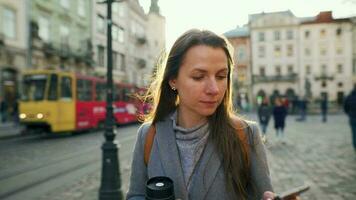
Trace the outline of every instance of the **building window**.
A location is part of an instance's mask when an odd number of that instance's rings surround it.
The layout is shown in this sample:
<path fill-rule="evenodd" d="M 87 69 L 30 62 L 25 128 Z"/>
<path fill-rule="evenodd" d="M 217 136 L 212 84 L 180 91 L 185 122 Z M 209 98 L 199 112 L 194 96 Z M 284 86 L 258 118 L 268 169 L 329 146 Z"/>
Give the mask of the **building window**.
<path fill-rule="evenodd" d="M 274 39 L 276 40 L 280 40 L 281 39 L 280 36 L 280 31 L 274 31 Z"/>
<path fill-rule="evenodd" d="M 287 45 L 287 56 L 289 56 L 289 57 L 293 56 L 293 46 L 294 45 L 291 44 Z"/>
<path fill-rule="evenodd" d="M 63 7 L 68 9 L 69 7 L 69 0 L 60 0 L 60 5 Z"/>
<path fill-rule="evenodd" d="M 324 63 L 321 67 L 321 71 L 322 75 L 326 75 L 327 73 L 327 67 Z"/>
<path fill-rule="evenodd" d="M 341 36 L 342 32 L 342 29 L 341 28 L 337 28 L 336 33 L 337 36 Z"/>
<path fill-rule="evenodd" d="M 113 24 L 112 27 L 112 38 L 114 41 L 118 41 L 119 39 L 119 27 L 115 24 Z"/>
<path fill-rule="evenodd" d="M 337 72 L 341 74 L 342 72 L 343 74 L 343 65 L 342 64 L 338 64 L 337 67 Z"/>
<path fill-rule="evenodd" d="M 274 53 L 275 57 L 280 57 L 281 55 L 281 47 L 278 45 L 274 47 Z"/>
<path fill-rule="evenodd" d="M 104 53 L 105 50 L 103 46 L 100 45 L 97 47 L 98 49 L 97 48 L 98 52 L 98 65 L 100 66 L 104 66 L 105 62 L 104 64 L 104 55 L 105 51 Z"/>
<path fill-rule="evenodd" d="M 343 50 L 341 46 L 338 46 L 336 49 L 336 53 L 337 55 L 341 55 L 343 52 Z"/>
<path fill-rule="evenodd" d="M 78 0 L 78 15 L 84 17 L 85 17 L 85 1 L 83 0 Z"/>
<path fill-rule="evenodd" d="M 113 68 L 115 69 L 119 69 L 118 60 L 118 52 L 114 51 L 113 50 L 112 54 Z"/>
<path fill-rule="evenodd" d="M 327 48 L 325 46 L 321 46 L 320 49 L 320 55 L 321 55 L 325 56 L 327 53 Z"/>
<path fill-rule="evenodd" d="M 112 12 L 119 15 L 120 17 L 124 17 L 125 15 L 125 11 L 124 7 L 120 4 L 117 3 L 115 4 L 116 3 L 112 4 Z"/>
<path fill-rule="evenodd" d="M 50 37 L 49 31 L 49 27 L 50 25 L 48 19 L 44 17 L 39 17 L 38 23 L 39 25 L 39 35 L 41 39 L 45 41 L 49 41 L 49 35 Z"/>
<path fill-rule="evenodd" d="M 339 88 L 343 87 L 343 83 L 341 82 L 339 82 L 338 85 Z"/>
<path fill-rule="evenodd" d="M 306 74 L 311 74 L 311 69 L 310 65 L 306 65 L 305 70 L 306 70 Z"/>
<path fill-rule="evenodd" d="M 321 29 L 320 32 L 320 37 L 323 38 L 326 36 L 326 30 L 325 29 Z"/>
<path fill-rule="evenodd" d="M 118 32 L 118 41 L 122 43 L 124 42 L 124 29 L 121 27 L 119 27 Z"/>
<path fill-rule="evenodd" d="M 309 48 L 305 48 L 305 54 L 306 56 L 310 56 L 311 54 L 311 52 Z"/>
<path fill-rule="evenodd" d="M 97 17 L 97 31 L 103 33 L 105 33 L 105 20 L 103 16 L 99 15 Z"/>
<path fill-rule="evenodd" d="M 62 44 L 69 44 L 69 28 L 65 25 L 60 25 L 60 31 L 59 29 L 60 35 L 60 40 Z"/>
<path fill-rule="evenodd" d="M 265 67 L 261 66 L 259 69 L 259 72 L 260 76 L 265 76 Z"/>
<path fill-rule="evenodd" d="M 13 39 L 16 37 L 16 20 L 15 11 L 11 9 L 7 8 L 3 8 L 2 16 L 2 20 L 0 21 L 2 24 L 2 31 L 5 36 L 5 37 Z"/>
<path fill-rule="evenodd" d="M 307 29 L 304 33 L 306 39 L 310 37 L 310 31 L 308 30 Z"/>
<path fill-rule="evenodd" d="M 287 39 L 289 40 L 293 39 L 293 30 L 287 30 Z"/>
<path fill-rule="evenodd" d="M 237 61 L 240 61 L 245 59 L 245 48 L 243 47 L 239 47 L 237 51 Z"/>
<path fill-rule="evenodd" d="M 259 50 L 258 54 L 260 58 L 265 57 L 265 47 L 263 46 L 259 46 Z"/>
<path fill-rule="evenodd" d="M 288 74 L 291 75 L 294 73 L 293 70 L 293 65 L 288 65 L 287 71 L 288 69 Z"/>
<path fill-rule="evenodd" d="M 280 66 L 276 66 L 275 69 L 276 76 L 281 76 L 281 67 Z"/>
<path fill-rule="evenodd" d="M 258 35 L 258 39 L 260 42 L 265 41 L 265 36 L 264 32 L 259 32 Z"/>
<path fill-rule="evenodd" d="M 121 71 L 126 71 L 126 64 L 125 55 L 121 53 L 119 55 L 120 59 L 119 57 L 120 61 L 120 67 Z"/>
<path fill-rule="evenodd" d="M 321 87 L 325 88 L 327 85 L 326 81 L 322 81 L 321 86 Z"/>

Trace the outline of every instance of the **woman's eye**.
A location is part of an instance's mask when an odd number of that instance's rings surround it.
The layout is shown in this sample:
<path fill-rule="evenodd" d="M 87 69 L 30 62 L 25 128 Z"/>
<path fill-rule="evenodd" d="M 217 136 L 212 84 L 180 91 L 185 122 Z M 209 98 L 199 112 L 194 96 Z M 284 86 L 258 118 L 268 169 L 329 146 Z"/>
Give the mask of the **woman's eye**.
<path fill-rule="evenodd" d="M 199 80 L 203 79 L 203 76 L 193 76 L 193 78 L 192 76 L 193 80 Z"/>
<path fill-rule="evenodd" d="M 226 79 L 227 77 L 227 75 L 220 75 L 216 77 L 221 80 L 223 79 Z"/>

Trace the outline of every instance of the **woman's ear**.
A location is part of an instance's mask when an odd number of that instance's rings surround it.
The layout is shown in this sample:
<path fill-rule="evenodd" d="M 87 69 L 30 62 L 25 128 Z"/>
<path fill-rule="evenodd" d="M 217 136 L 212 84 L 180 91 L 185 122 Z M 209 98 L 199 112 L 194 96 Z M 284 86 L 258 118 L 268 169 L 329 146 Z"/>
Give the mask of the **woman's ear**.
<path fill-rule="evenodd" d="M 170 81 L 169 79 L 169 84 L 171 88 L 176 88 L 176 79 L 171 79 Z"/>

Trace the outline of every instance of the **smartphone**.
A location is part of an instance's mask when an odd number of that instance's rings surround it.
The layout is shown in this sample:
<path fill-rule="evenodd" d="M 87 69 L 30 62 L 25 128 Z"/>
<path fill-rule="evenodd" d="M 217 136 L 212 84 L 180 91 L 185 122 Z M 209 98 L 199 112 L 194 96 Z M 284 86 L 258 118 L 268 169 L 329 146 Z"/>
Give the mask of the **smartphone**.
<path fill-rule="evenodd" d="M 305 185 L 303 186 L 297 187 L 282 193 L 281 194 L 276 196 L 274 199 L 275 200 L 294 200 L 302 193 L 310 189 L 310 187 L 309 185 Z"/>

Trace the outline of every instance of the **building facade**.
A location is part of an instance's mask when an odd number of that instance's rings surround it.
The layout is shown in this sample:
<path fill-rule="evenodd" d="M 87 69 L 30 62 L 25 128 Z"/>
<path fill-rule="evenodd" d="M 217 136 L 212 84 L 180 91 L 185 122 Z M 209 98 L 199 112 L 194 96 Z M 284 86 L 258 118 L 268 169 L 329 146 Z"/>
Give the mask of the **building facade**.
<path fill-rule="evenodd" d="M 27 5 L 25 0 L 14 1 L 10 0 L 1 0 L 0 3 L 0 100 L 5 102 L 6 106 L 4 111 L 7 116 L 14 114 L 15 103 L 18 96 L 18 83 L 20 80 L 22 70 L 26 70 L 27 60 L 27 39 L 28 35 L 27 24 Z"/>
<path fill-rule="evenodd" d="M 30 53 L 31 57 L 30 68 L 35 69 L 42 69 L 40 68 L 63 70 L 74 71 L 82 73 L 91 73 L 93 66 L 92 55 L 91 32 L 91 26 L 92 6 L 91 1 L 83 0 L 72 1 L 68 0 L 48 1 L 36 0 L 32 0 L 29 10 L 30 14 Z"/>
<path fill-rule="evenodd" d="M 266 97 L 269 97 L 272 102 L 275 96 L 285 96 L 290 99 L 296 98 L 294 97 L 301 92 L 298 86 L 299 65 L 298 60 L 298 27 L 299 23 L 298 18 L 293 15 L 290 11 L 282 11 L 284 12 L 279 12 L 255 14 L 249 15 L 249 23 L 250 29 L 252 56 L 252 71 L 253 93 L 256 101 L 259 95 L 259 99 Z"/>
<path fill-rule="evenodd" d="M 352 80 L 353 68 L 352 63 L 353 59 L 352 40 L 352 24 L 349 18 L 339 19 L 334 19 L 332 16 L 332 12 L 321 12 L 314 18 L 312 18 L 302 21 L 300 25 L 299 35 L 300 57 L 300 75 L 299 84 L 301 87 L 301 95 L 305 96 L 309 99 L 319 100 L 325 95 L 329 100 L 337 102 L 340 106 L 342 104 L 345 96 L 352 88 Z"/>
<path fill-rule="evenodd" d="M 242 27 L 238 27 L 225 33 L 224 34 L 231 44 L 234 49 L 234 53 L 233 57 L 234 61 L 234 73 L 233 77 L 234 91 L 234 102 L 240 107 L 245 110 L 248 109 L 248 104 L 252 99 L 252 87 L 251 82 L 252 84 L 251 75 L 251 51 L 250 34 L 248 26 L 244 26 Z"/>
<path fill-rule="evenodd" d="M 113 40 L 112 44 L 113 50 L 113 70 L 114 80 L 134 84 L 140 87 L 146 86 L 148 83 L 157 59 L 157 55 L 164 49 L 165 43 L 165 18 L 159 14 L 158 0 L 152 0 L 150 12 L 146 14 L 137 0 L 127 1 L 119 3 L 113 3 L 112 20 L 113 18 L 112 34 Z M 94 49 L 95 74 L 99 76 L 106 76 L 107 57 L 106 18 L 106 6 L 93 4 L 94 12 L 93 18 L 95 22 L 92 29 Z"/>

